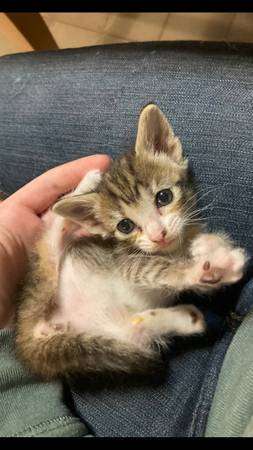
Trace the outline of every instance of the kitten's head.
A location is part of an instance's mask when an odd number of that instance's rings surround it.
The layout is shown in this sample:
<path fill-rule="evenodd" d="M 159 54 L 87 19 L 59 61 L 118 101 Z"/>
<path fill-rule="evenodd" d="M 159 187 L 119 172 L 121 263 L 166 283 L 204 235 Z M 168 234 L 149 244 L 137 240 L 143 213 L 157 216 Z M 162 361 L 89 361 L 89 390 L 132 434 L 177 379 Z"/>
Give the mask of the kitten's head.
<path fill-rule="evenodd" d="M 109 170 L 103 175 L 102 179 L 95 192 L 66 198 L 58 202 L 54 208 L 55 212 L 80 224 L 88 224 L 92 227 L 96 234 L 100 234 L 104 237 L 112 237 L 130 247 L 136 248 L 146 252 L 170 251 L 175 249 L 184 236 L 189 230 L 187 215 L 194 201 L 193 191 L 188 172 L 188 161 L 183 157 L 181 144 L 179 140 L 174 134 L 171 126 L 163 114 L 156 105 L 150 104 L 143 109 L 140 115 L 136 142 L 134 150 L 113 162 Z"/>

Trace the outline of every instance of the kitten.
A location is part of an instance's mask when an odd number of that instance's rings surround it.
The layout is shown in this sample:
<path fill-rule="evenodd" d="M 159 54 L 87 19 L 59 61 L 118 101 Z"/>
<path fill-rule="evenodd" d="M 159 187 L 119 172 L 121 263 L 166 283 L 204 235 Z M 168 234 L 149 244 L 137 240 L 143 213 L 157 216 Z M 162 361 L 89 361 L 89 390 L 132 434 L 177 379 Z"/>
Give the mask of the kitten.
<path fill-rule="evenodd" d="M 114 161 L 108 171 L 104 175 L 95 170 L 88 173 L 74 192 L 59 200 L 54 206 L 45 231 L 31 258 L 31 267 L 21 297 L 17 316 L 16 343 L 18 354 L 31 371 L 45 379 L 78 374 L 89 377 L 99 374 L 118 374 L 149 373 L 159 359 L 159 345 L 166 345 L 169 336 L 203 333 L 205 329 L 204 319 L 200 311 L 192 305 L 173 305 L 180 292 L 187 290 L 207 293 L 237 281 L 242 277 L 247 257 L 243 249 L 235 247 L 228 237 L 221 234 L 205 233 L 193 218 L 196 197 L 192 180 L 188 168 L 188 161 L 184 158 L 180 141 L 174 134 L 171 125 L 156 105 L 150 104 L 143 109 L 140 115 L 135 149 Z M 93 236 L 86 237 L 87 231 Z"/>

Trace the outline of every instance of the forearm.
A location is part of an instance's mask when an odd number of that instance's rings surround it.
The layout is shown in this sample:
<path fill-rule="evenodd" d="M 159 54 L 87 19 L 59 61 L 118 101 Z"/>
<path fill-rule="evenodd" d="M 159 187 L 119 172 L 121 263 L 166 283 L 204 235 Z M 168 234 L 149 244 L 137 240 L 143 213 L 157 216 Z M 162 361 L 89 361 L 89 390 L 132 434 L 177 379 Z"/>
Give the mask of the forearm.
<path fill-rule="evenodd" d="M 191 268 L 191 262 L 183 259 L 182 260 L 174 261 L 165 256 L 137 256 L 133 255 L 121 264 L 121 268 L 124 278 L 131 282 L 140 286 L 151 288 L 173 288 L 178 290 L 182 290 L 188 288 L 187 279 L 187 275 Z"/>

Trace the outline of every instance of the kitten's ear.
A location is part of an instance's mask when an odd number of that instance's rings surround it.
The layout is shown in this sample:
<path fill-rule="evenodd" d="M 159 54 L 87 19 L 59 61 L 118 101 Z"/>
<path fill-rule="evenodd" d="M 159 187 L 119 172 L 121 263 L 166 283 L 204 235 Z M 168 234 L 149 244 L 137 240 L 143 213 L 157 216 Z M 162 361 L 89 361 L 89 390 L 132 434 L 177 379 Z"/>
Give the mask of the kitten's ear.
<path fill-rule="evenodd" d="M 137 154 L 141 154 L 145 152 L 160 153 L 165 153 L 176 162 L 180 162 L 183 158 L 182 151 L 182 147 L 179 138 L 175 136 L 172 128 L 168 120 L 158 107 L 154 104 L 148 104 L 142 111 L 139 118 L 138 129 L 135 150 Z"/>
<path fill-rule="evenodd" d="M 97 193 L 88 193 L 90 194 L 77 195 L 66 197 L 60 200 L 55 204 L 53 208 L 53 212 L 74 222 L 81 224 L 87 221 L 95 221 L 95 209 L 98 202 L 98 197 L 99 197 Z"/>

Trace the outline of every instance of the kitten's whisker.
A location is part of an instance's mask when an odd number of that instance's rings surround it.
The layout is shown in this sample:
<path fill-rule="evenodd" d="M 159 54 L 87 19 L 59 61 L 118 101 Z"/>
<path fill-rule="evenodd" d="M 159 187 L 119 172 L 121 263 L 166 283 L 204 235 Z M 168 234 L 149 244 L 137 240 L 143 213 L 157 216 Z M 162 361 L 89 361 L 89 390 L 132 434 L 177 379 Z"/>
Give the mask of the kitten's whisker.
<path fill-rule="evenodd" d="M 197 207 L 195 211 L 202 211 L 211 207 L 212 207 L 212 206 L 215 201 L 215 200 L 214 198 L 211 202 L 206 205 L 198 207 Z"/>
<path fill-rule="evenodd" d="M 192 219 L 186 219 L 184 222 L 184 224 L 188 226 L 192 224 L 199 223 L 206 223 L 210 221 L 210 219 L 216 219 L 223 220 L 224 222 L 225 218 L 221 216 L 210 216 L 208 217 Z"/>
<path fill-rule="evenodd" d="M 198 197 L 196 196 L 199 194 L 195 193 L 190 197 L 189 197 L 183 205 L 184 208 L 188 203 L 194 199 L 194 197 Z M 193 206 L 192 204 L 191 206 Z"/>
<path fill-rule="evenodd" d="M 215 199 L 213 200 L 212 200 L 209 204 L 199 208 L 195 208 L 197 207 L 194 205 L 192 205 L 185 210 L 184 213 L 188 213 L 189 211 L 191 214 L 191 209 L 194 208 L 192 212 L 193 213 L 201 212 L 202 211 L 209 208 L 214 203 Z"/>
<path fill-rule="evenodd" d="M 206 221 L 185 221 L 184 223 L 184 227 L 185 226 L 199 225 L 197 224 L 202 225 L 206 224 Z"/>
<path fill-rule="evenodd" d="M 183 240 L 181 234 L 178 235 L 180 248 L 182 249 L 183 245 Z"/>
<path fill-rule="evenodd" d="M 218 219 L 225 220 L 225 217 L 219 216 L 210 216 L 205 219 L 207 220 L 214 219 Z"/>
<path fill-rule="evenodd" d="M 196 213 L 196 214 L 189 215 L 185 215 L 186 218 L 191 219 L 196 219 L 203 218 L 202 214 L 201 216 L 200 213 Z"/>
<path fill-rule="evenodd" d="M 222 184 L 224 185 L 217 186 L 207 190 L 207 192 L 204 192 L 198 199 L 197 197 L 197 202 L 198 202 L 205 197 L 210 193 L 219 189 L 221 189 L 227 185 L 233 185 L 233 183 L 229 182 L 227 183 Z M 195 193 L 183 204 L 183 207 L 185 207 L 192 199 L 198 195 L 201 191 L 199 188 L 199 190 L 197 189 Z M 194 203 L 193 205 L 190 205 L 189 208 L 186 209 L 186 212 L 190 209 L 194 207 Z M 214 202 L 217 197 L 217 194 L 213 200 L 212 200 L 211 204 Z"/>
<path fill-rule="evenodd" d="M 191 222 L 191 223 L 195 222 L 199 222 L 204 221 L 207 219 L 202 217 L 196 218 L 190 218 L 186 217 L 185 220 L 187 222 Z"/>
<path fill-rule="evenodd" d="M 209 189 L 207 190 L 209 191 L 205 192 L 204 193 L 200 198 L 204 197 L 205 196 L 209 194 L 207 193 L 209 193 L 216 190 L 221 189 L 226 186 L 228 185 L 232 185 L 235 183 L 230 182 L 226 182 L 228 183 L 225 183 L 221 185 L 216 186 Z M 197 189 L 197 193 L 201 192 L 201 189 L 199 192 Z"/>

